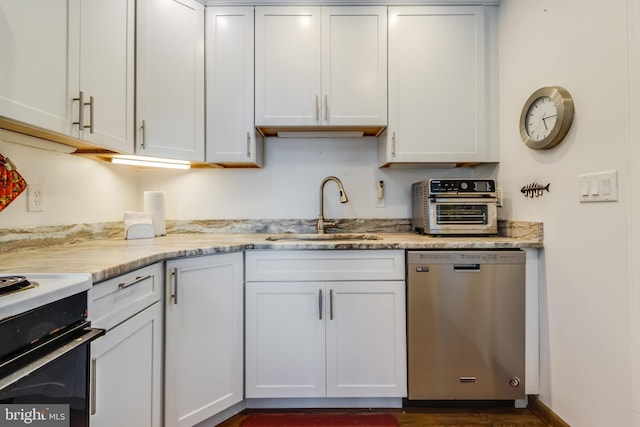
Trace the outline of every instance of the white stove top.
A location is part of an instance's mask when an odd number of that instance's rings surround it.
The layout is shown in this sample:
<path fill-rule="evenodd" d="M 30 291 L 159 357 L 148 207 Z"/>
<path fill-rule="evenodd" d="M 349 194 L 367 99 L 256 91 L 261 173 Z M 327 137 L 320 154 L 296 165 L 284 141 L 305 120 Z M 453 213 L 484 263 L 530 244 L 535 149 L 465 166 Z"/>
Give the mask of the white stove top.
<path fill-rule="evenodd" d="M 37 273 L 7 274 L 0 273 L 0 276 L 24 276 L 31 282 L 35 282 L 39 285 L 31 288 L 4 295 L 0 295 L 0 320 L 12 316 L 25 312 L 75 294 L 88 291 L 92 285 L 92 279 L 90 274 L 79 274 L 81 273 L 67 274 Z"/>

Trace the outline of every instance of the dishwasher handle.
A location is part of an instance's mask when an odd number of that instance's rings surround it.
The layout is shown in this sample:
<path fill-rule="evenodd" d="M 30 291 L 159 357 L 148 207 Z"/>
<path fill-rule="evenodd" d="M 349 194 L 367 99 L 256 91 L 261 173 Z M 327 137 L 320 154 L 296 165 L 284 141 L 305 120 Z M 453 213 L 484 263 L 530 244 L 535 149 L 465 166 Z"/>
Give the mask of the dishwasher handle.
<path fill-rule="evenodd" d="M 479 272 L 480 270 L 480 264 L 454 264 L 453 267 L 454 272 Z"/>

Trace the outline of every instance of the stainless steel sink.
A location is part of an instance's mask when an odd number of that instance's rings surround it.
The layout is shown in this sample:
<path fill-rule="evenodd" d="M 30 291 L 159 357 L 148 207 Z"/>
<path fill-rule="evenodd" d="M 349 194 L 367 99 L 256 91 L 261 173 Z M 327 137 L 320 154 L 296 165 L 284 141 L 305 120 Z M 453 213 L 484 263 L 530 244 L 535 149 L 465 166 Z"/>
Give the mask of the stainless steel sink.
<path fill-rule="evenodd" d="M 290 240 L 305 241 L 326 241 L 345 240 L 352 241 L 375 240 L 383 240 L 380 236 L 369 234 L 336 233 L 330 234 L 292 234 L 270 235 L 265 240 L 272 241 Z"/>

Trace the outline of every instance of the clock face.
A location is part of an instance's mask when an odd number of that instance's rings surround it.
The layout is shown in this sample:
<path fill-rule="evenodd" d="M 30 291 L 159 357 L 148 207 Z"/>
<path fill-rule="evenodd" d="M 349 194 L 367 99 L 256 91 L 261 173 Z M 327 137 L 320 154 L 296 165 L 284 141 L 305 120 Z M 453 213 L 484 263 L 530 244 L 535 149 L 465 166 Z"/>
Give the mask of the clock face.
<path fill-rule="evenodd" d="M 555 127 L 557 116 L 557 107 L 550 97 L 546 96 L 542 96 L 534 100 L 526 114 L 525 123 L 525 128 L 526 132 L 531 139 L 535 141 L 540 141 L 549 136 Z"/>

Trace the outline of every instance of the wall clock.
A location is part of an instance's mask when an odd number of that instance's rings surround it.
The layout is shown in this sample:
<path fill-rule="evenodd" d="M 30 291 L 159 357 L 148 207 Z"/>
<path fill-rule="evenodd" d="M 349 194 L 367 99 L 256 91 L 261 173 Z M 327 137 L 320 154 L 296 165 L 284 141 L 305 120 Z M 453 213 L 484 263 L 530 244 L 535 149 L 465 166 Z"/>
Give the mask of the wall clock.
<path fill-rule="evenodd" d="M 522 140 L 530 149 L 550 149 L 562 141 L 571 127 L 574 113 L 573 99 L 567 90 L 559 86 L 550 86 L 538 89 L 528 98 L 523 107 L 520 118 L 520 132 Z"/>

